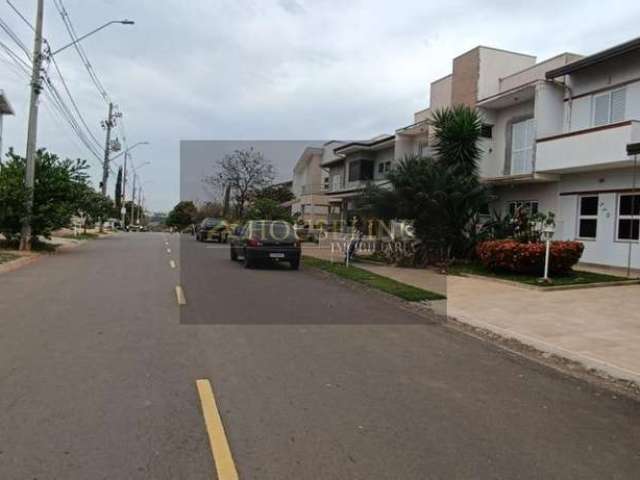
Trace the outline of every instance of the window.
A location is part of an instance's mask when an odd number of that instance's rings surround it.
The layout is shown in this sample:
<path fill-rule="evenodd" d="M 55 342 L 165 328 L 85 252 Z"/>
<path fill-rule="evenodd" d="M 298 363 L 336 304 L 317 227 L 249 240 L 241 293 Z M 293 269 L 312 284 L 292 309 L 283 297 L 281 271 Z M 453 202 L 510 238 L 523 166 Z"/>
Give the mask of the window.
<path fill-rule="evenodd" d="M 378 173 L 380 174 L 384 173 L 385 168 L 385 164 L 382 162 L 381 161 L 378 165 Z"/>
<path fill-rule="evenodd" d="M 340 189 L 341 187 L 342 179 L 341 175 L 334 175 L 332 178 L 331 183 L 332 181 L 332 190 L 335 191 Z"/>
<path fill-rule="evenodd" d="M 349 182 L 356 181 L 359 179 L 360 167 L 360 162 L 358 161 L 353 161 L 349 163 L 348 172 L 348 180 Z"/>
<path fill-rule="evenodd" d="M 538 201 L 527 201 L 521 200 L 519 201 L 514 201 L 508 202 L 507 207 L 509 215 L 513 217 L 518 209 L 525 209 L 526 213 L 530 215 L 538 213 L 539 209 L 539 205 Z"/>
<path fill-rule="evenodd" d="M 388 161 L 384 163 L 384 171 L 387 172 L 391 170 L 391 163 L 392 162 Z"/>
<path fill-rule="evenodd" d="M 374 177 L 374 162 L 371 160 L 357 160 L 349 163 L 348 170 L 348 181 L 350 182 L 368 180 L 372 180 Z"/>
<path fill-rule="evenodd" d="M 617 240 L 639 240 L 640 222 L 640 195 L 625 194 L 619 196 L 618 209 Z"/>
<path fill-rule="evenodd" d="M 480 134 L 481 137 L 486 138 L 492 138 L 492 130 L 493 126 L 488 124 L 482 124 Z"/>
<path fill-rule="evenodd" d="M 597 196 L 587 196 L 579 197 L 579 209 L 578 232 L 578 237 L 585 239 L 595 239 L 597 232 L 597 217 L 598 213 L 599 197 Z"/>
<path fill-rule="evenodd" d="M 530 119 L 512 124 L 512 139 L 511 162 L 511 175 L 530 173 L 533 171 L 533 164 L 534 128 L 534 119 Z"/>
<path fill-rule="evenodd" d="M 592 108 L 593 112 L 593 126 L 600 126 L 621 121 L 625 119 L 626 91 L 625 87 L 600 94 L 594 95 Z"/>
<path fill-rule="evenodd" d="M 374 177 L 374 162 L 371 160 L 360 160 L 360 180 L 372 180 Z"/>

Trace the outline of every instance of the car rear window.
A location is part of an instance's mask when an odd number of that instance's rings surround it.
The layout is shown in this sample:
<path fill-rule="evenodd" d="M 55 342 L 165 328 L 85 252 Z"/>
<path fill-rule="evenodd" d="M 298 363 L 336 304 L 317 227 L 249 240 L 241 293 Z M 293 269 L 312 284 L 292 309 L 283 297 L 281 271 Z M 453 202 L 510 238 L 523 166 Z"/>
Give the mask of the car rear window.
<path fill-rule="evenodd" d="M 292 225 L 284 222 L 262 222 L 258 223 L 252 224 L 251 229 L 252 235 L 256 236 L 259 238 L 267 240 L 277 240 L 281 241 L 288 240 L 294 240 L 297 238 Z"/>
<path fill-rule="evenodd" d="M 220 221 L 216 219 L 208 219 L 210 220 L 205 220 L 205 226 L 209 226 L 208 227 L 214 226 L 220 223 Z"/>

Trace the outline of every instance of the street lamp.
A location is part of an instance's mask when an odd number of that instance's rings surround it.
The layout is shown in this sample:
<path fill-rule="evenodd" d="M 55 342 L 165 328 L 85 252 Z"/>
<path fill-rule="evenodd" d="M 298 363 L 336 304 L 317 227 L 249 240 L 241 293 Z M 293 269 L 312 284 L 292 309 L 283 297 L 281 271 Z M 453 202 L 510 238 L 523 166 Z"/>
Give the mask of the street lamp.
<path fill-rule="evenodd" d="M 78 43 L 89 36 L 94 34 L 110 25 L 115 24 L 129 25 L 133 25 L 136 23 L 130 20 L 124 19 L 126 20 L 115 20 L 108 22 L 101 26 L 79 37 L 74 41 L 50 53 L 54 56 L 69 47 L 74 45 Z"/>
<path fill-rule="evenodd" d="M 549 283 L 550 281 L 548 274 L 549 274 L 550 248 L 550 243 L 553 236 L 555 232 L 555 226 L 553 223 L 549 223 L 543 226 L 541 233 L 543 240 L 545 240 L 546 245 L 545 258 L 544 272 L 544 276 L 542 280 L 543 283 Z"/>
<path fill-rule="evenodd" d="M 142 145 L 148 145 L 151 143 L 147 141 L 142 141 L 144 142 L 138 142 L 119 153 L 115 156 L 111 157 L 110 161 L 113 161 L 121 156 L 126 154 L 132 150 L 136 147 Z"/>

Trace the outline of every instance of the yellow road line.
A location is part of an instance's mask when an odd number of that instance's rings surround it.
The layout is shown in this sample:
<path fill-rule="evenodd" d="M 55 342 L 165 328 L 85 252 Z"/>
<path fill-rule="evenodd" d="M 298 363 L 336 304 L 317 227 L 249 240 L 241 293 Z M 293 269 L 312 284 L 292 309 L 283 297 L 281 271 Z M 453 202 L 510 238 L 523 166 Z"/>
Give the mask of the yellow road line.
<path fill-rule="evenodd" d="M 174 260 L 170 260 L 169 263 L 171 268 L 174 269 L 176 268 L 176 264 Z"/>
<path fill-rule="evenodd" d="M 238 480 L 238 475 L 221 419 L 210 382 L 206 379 L 201 379 L 196 381 L 197 389 L 200 397 L 203 414 L 211 448 L 218 480 Z"/>
<path fill-rule="evenodd" d="M 175 291 L 176 289 L 176 295 L 178 304 L 180 305 L 184 305 L 186 304 L 186 300 L 183 289 L 180 285 L 177 285 Z"/>

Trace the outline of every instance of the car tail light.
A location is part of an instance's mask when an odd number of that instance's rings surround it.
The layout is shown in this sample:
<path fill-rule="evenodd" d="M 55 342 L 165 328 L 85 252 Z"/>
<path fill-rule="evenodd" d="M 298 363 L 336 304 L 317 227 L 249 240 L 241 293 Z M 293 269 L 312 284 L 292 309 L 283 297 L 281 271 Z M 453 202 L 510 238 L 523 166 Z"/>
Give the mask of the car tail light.
<path fill-rule="evenodd" d="M 262 246 L 262 242 L 254 238 L 249 238 L 247 241 L 247 245 L 253 247 Z"/>

